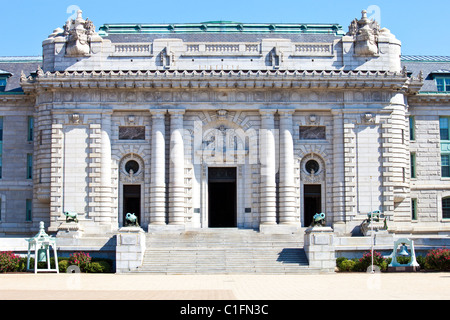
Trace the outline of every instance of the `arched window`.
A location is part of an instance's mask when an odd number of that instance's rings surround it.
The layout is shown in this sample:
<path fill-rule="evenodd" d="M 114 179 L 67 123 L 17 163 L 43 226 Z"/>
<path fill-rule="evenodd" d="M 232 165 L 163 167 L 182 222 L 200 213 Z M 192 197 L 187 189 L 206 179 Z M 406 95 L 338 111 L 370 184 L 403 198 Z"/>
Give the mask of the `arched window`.
<path fill-rule="evenodd" d="M 450 219 L 450 197 L 445 197 L 447 198 L 442 198 L 442 217 L 445 219 Z"/>

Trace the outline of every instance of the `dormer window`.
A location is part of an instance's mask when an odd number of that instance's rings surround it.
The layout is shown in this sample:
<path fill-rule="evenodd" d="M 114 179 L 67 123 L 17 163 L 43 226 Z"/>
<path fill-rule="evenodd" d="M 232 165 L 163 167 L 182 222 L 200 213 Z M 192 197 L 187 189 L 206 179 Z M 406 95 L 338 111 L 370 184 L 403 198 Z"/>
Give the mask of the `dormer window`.
<path fill-rule="evenodd" d="M 6 71 L 0 70 L 0 92 L 4 92 L 6 88 L 7 84 L 7 79 L 12 76 L 12 74 Z"/>
<path fill-rule="evenodd" d="M 441 77 L 434 79 L 436 80 L 437 90 L 439 92 L 450 92 L 450 77 L 448 77 L 442 78 Z"/>

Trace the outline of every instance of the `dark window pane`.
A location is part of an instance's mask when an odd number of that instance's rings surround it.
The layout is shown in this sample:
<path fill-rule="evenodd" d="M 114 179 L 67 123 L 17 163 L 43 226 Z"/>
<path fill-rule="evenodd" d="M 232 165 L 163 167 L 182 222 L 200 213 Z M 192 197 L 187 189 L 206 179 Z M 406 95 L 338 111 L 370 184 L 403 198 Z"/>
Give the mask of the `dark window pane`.
<path fill-rule="evenodd" d="M 120 127 L 119 128 L 119 139 L 122 140 L 145 140 L 145 127 L 143 126 L 122 126 Z"/>
<path fill-rule="evenodd" d="M 303 140 L 325 140 L 326 138 L 326 127 L 324 126 L 300 126 L 300 139 Z"/>
<path fill-rule="evenodd" d="M 442 201 L 442 206 L 443 218 L 450 218 L 450 198 L 443 198 Z"/>

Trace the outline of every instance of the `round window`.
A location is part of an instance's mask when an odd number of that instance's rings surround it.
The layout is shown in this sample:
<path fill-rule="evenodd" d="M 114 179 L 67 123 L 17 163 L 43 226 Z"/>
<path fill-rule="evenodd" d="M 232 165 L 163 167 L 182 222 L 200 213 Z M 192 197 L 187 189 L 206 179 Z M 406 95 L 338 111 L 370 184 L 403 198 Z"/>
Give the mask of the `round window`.
<path fill-rule="evenodd" d="M 137 161 L 133 160 L 129 160 L 125 165 L 125 170 L 129 175 L 132 169 L 133 173 L 137 173 L 139 169 L 139 165 Z"/>
<path fill-rule="evenodd" d="M 310 174 L 314 174 L 318 172 L 320 167 L 318 162 L 315 160 L 310 160 L 306 163 L 305 167 L 306 171 Z"/>

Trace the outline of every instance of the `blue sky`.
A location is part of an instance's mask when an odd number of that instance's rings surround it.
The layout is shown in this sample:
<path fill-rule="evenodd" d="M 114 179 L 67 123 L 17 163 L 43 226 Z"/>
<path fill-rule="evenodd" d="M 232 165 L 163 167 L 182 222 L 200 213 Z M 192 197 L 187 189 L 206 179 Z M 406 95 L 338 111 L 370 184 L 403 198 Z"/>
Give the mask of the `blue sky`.
<path fill-rule="evenodd" d="M 66 20 L 74 13 L 73 8 L 82 8 L 84 18 L 89 17 L 97 28 L 105 23 L 190 23 L 217 20 L 269 23 L 338 23 L 347 31 L 348 26 L 354 18 L 360 18 L 362 9 L 375 8 L 369 13 L 369 17 L 378 17 L 381 21 L 381 26 L 390 29 L 403 44 L 402 49 L 403 54 L 432 55 L 450 55 L 450 30 L 448 20 L 450 9 L 450 1 L 434 0 L 376 0 L 307 0 L 165 0 L 111 0 L 107 1 L 91 0 L 0 0 L 2 16 L 0 20 L 0 56 L 14 56 L 41 55 L 41 44 L 55 28 L 62 27 Z"/>

